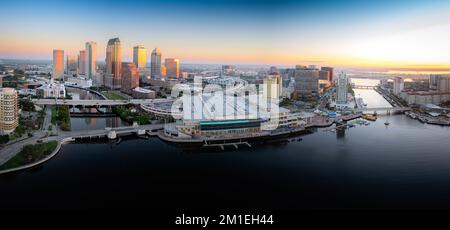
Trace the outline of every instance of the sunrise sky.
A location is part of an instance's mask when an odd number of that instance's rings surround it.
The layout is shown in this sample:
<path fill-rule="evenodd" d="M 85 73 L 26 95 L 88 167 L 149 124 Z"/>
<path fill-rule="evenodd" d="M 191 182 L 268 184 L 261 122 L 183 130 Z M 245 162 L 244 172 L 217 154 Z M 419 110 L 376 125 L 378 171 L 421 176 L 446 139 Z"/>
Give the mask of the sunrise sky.
<path fill-rule="evenodd" d="M 132 60 L 132 47 L 139 44 L 145 46 L 150 51 L 156 46 L 162 50 L 163 58 L 170 57 L 180 58 L 183 63 L 253 64 L 293 65 L 298 64 L 325 64 L 339 66 L 442 69 L 450 68 L 450 1 L 425 1 L 405 0 L 389 1 L 385 0 L 371 1 L 356 0 L 350 1 L 277 1 L 267 0 L 255 1 L 220 0 L 214 1 L 199 0 L 143 1 L 138 0 L 116 1 L 97 0 L 57 1 L 1 0 L 0 5 L 2 12 L 0 16 L 0 58 L 41 59 L 51 59 L 53 49 L 64 49 L 67 54 L 77 54 L 80 49 L 84 49 L 84 42 L 91 40 L 97 41 L 99 60 L 104 60 L 107 40 L 118 36 L 122 41 L 124 60 Z"/>

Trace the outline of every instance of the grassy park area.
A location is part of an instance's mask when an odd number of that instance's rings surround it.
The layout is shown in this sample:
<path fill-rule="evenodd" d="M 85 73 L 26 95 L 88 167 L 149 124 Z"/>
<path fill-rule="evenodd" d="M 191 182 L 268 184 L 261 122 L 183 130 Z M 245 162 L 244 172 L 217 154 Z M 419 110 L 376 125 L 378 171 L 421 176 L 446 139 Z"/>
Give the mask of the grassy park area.
<path fill-rule="evenodd" d="M 50 142 L 34 144 L 35 145 L 28 145 L 24 146 L 22 150 L 18 154 L 2 165 L 0 166 L 0 170 L 4 170 L 18 167 L 33 163 L 45 158 L 49 155 L 56 149 L 57 145 L 57 141 L 50 141 Z"/>
<path fill-rule="evenodd" d="M 52 107 L 52 112 L 51 123 L 54 124 L 58 124 L 58 126 L 62 129 L 60 130 L 69 131 L 71 130 L 70 121 L 70 114 L 69 107 L 67 106 L 56 106 Z"/>
<path fill-rule="evenodd" d="M 145 113 L 136 109 L 135 109 L 133 105 L 129 105 L 125 106 L 119 106 L 113 107 L 113 113 L 117 114 L 121 119 L 129 123 L 137 122 L 137 124 L 141 125 L 150 124 L 151 120 L 155 119 L 157 119 L 152 116 Z"/>
<path fill-rule="evenodd" d="M 123 95 L 118 94 L 113 91 L 104 91 L 101 93 L 109 99 L 112 100 L 126 100 L 128 99 L 122 96 Z"/>

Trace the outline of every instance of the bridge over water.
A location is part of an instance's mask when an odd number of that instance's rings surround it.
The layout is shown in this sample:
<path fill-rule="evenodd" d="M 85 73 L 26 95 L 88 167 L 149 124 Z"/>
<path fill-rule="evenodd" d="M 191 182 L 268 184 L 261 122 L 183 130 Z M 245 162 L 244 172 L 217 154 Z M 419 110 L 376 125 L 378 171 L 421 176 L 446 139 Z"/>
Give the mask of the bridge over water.
<path fill-rule="evenodd" d="M 66 131 L 62 131 L 58 133 L 58 138 L 71 138 L 74 140 L 80 138 L 93 138 L 104 137 L 110 135 L 113 131 L 117 135 L 123 135 L 136 133 L 143 132 L 158 130 L 164 128 L 165 124 L 152 124 L 148 125 L 125 126 L 121 127 L 113 128 L 108 128 L 93 130 Z"/>
<path fill-rule="evenodd" d="M 353 110 L 356 112 L 362 112 L 377 111 L 381 111 L 398 112 L 407 111 L 411 110 L 411 107 L 379 107 L 377 108 L 358 108 Z"/>
<path fill-rule="evenodd" d="M 114 106 L 130 104 L 138 105 L 162 102 L 170 102 L 174 100 L 172 99 L 141 99 L 119 100 L 76 100 L 56 99 L 32 99 L 33 103 L 37 105 L 57 105 L 80 106 L 92 106 L 96 107 L 107 106 Z"/>
<path fill-rule="evenodd" d="M 378 87 L 376 86 L 362 85 L 352 85 L 352 88 L 355 89 L 374 89 Z"/>

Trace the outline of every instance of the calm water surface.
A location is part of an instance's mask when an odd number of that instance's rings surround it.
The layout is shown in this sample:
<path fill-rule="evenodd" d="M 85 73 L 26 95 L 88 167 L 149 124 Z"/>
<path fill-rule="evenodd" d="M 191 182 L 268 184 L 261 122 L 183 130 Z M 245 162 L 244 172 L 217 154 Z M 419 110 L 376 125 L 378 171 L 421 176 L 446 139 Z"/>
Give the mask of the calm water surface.
<path fill-rule="evenodd" d="M 365 103 L 367 104 L 367 108 L 379 108 L 392 107 L 382 96 L 372 89 L 354 89 L 356 99 L 357 98 L 363 98 Z M 371 86 L 375 86 L 379 84 L 380 80 L 370 79 L 363 79 L 353 78 L 352 77 L 351 82 L 357 85 Z"/>
<path fill-rule="evenodd" d="M 198 208 L 265 208 L 288 209 L 354 208 L 450 208 L 450 128 L 427 125 L 400 115 L 395 115 L 377 120 L 368 126 L 360 126 L 336 133 L 319 129 L 314 134 L 303 136 L 303 141 L 244 148 L 234 151 L 186 152 L 156 138 L 123 140 L 120 144 L 107 143 L 93 144 L 66 144 L 57 156 L 39 168 L 0 177 L 0 209 L 21 208 L 106 208 L 110 207 L 151 209 Z M 383 124 L 386 118 L 392 123 L 387 127 Z"/>
<path fill-rule="evenodd" d="M 96 118 L 91 117 L 87 118 L 71 117 L 71 129 L 74 131 L 84 130 L 97 129 L 101 129 L 107 127 L 118 127 L 131 125 L 124 121 L 123 121 L 118 117 Z M 79 89 L 75 88 L 67 88 L 69 93 L 74 100 L 80 100 L 103 99 L 97 95 L 84 90 Z M 90 112 L 95 112 L 95 109 L 85 109 L 85 112 L 92 111 Z M 73 110 L 80 111 L 76 108 L 73 108 Z"/>

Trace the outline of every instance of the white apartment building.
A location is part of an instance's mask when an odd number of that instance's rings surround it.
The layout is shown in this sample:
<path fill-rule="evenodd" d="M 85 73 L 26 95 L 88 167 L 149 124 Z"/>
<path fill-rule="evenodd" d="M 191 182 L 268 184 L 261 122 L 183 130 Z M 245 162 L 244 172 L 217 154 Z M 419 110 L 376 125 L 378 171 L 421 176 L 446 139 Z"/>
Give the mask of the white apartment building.
<path fill-rule="evenodd" d="M 18 125 L 19 121 L 18 102 L 18 98 L 16 90 L 12 88 L 0 88 L 0 134 L 3 135 L 8 134 L 13 132 Z"/>
<path fill-rule="evenodd" d="M 51 83 L 45 84 L 37 89 L 36 93 L 38 97 L 45 98 L 65 98 L 66 94 L 66 92 L 64 84 L 60 83 L 55 83 L 52 78 L 50 81 L 50 82 Z"/>

